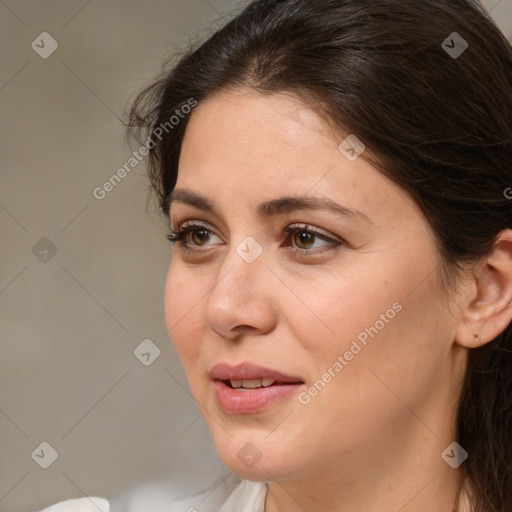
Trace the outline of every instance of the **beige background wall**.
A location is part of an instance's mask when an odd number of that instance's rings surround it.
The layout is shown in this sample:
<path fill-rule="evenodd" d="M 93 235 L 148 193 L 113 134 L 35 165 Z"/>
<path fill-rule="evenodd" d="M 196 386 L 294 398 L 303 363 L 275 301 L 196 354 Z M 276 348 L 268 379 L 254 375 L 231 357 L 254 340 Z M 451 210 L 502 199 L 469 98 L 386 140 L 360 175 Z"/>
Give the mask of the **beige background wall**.
<path fill-rule="evenodd" d="M 222 471 L 208 432 L 187 390 L 185 378 L 167 336 L 163 310 L 163 287 L 170 256 L 170 244 L 164 239 L 165 223 L 145 204 L 148 187 L 142 162 L 100 201 L 92 195 L 130 156 L 118 119 L 130 97 L 159 70 L 163 56 L 196 35 L 204 36 L 213 22 L 248 2 L 225 0 L 1 0 L 0 9 L 0 353 L 0 512 L 30 511 L 65 498 L 93 495 L 113 496 L 136 485 L 164 479 L 177 495 L 211 482 Z M 508 37 L 512 39 L 512 0 L 485 1 Z M 151 339 L 162 353 L 150 366 L 143 365 L 132 352 L 145 339 Z M 30 45 L 34 39 L 43 53 L 52 47 L 46 35 L 43 49 L 38 35 L 46 31 L 59 43 L 56 51 L 44 60 Z M 48 470 L 36 464 L 50 461 L 51 451 L 39 443 L 48 442 L 59 454 Z"/>

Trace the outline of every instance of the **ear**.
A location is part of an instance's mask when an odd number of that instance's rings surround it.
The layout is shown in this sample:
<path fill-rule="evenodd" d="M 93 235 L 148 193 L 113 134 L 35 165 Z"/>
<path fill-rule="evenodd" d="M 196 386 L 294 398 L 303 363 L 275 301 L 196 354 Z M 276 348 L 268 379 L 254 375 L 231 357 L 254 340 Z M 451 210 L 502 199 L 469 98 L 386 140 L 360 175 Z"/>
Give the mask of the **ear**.
<path fill-rule="evenodd" d="M 496 238 L 492 253 L 481 260 L 474 269 L 474 277 L 468 289 L 467 299 L 463 307 L 461 320 L 456 330 L 455 341 L 466 348 L 475 348 L 493 340 L 505 330 L 512 323 L 512 230 L 508 229 L 501 232 Z"/>

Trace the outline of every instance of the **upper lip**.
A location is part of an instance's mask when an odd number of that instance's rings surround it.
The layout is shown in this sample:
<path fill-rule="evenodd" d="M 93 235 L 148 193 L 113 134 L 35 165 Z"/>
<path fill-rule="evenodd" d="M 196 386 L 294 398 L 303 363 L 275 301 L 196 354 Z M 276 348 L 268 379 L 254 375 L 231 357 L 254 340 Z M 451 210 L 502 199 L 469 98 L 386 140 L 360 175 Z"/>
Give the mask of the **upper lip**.
<path fill-rule="evenodd" d="M 235 365 L 221 362 L 215 365 L 209 373 L 210 377 L 214 380 L 249 380 L 270 378 L 279 383 L 304 383 L 300 378 L 294 376 L 286 375 L 278 371 L 260 366 L 249 362 L 245 362 Z"/>

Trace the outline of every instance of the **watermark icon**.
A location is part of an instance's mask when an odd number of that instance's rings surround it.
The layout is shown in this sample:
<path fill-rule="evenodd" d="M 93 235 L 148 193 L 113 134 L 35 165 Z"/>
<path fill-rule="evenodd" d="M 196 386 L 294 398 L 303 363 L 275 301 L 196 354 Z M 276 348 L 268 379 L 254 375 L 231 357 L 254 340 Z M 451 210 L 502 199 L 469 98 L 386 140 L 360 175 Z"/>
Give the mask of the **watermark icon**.
<path fill-rule="evenodd" d="M 247 442 L 237 453 L 237 456 L 242 463 L 246 466 L 250 468 L 254 466 L 262 457 L 261 451 L 251 442 Z"/>
<path fill-rule="evenodd" d="M 349 349 L 345 351 L 343 355 L 338 355 L 337 359 L 321 376 L 314 384 L 305 391 L 298 394 L 297 399 L 301 404 L 306 405 L 310 403 L 311 399 L 319 394 L 333 378 L 337 376 L 354 358 L 358 354 L 368 345 L 368 337 L 374 338 L 390 321 L 394 319 L 399 312 L 404 308 L 400 302 L 395 302 L 385 313 L 381 314 L 373 326 L 366 328 L 357 335 L 356 339 L 352 340 Z"/>
<path fill-rule="evenodd" d="M 512 187 L 506 187 L 504 191 L 504 197 L 507 199 L 512 200 Z"/>
<path fill-rule="evenodd" d="M 237 246 L 236 251 L 238 255 L 248 263 L 252 263 L 263 253 L 263 249 L 261 245 L 252 237 L 248 236 Z"/>
<path fill-rule="evenodd" d="M 341 142 L 338 147 L 339 151 L 351 162 L 355 161 L 365 150 L 366 148 L 363 142 L 354 134 L 351 134 Z"/>
<path fill-rule="evenodd" d="M 41 58 L 46 59 L 52 55 L 59 46 L 57 41 L 47 32 L 42 32 L 32 41 L 31 46 L 32 48 Z"/>
<path fill-rule="evenodd" d="M 161 352 L 157 345 L 153 341 L 149 339 L 144 339 L 134 350 L 134 354 L 137 359 L 145 366 L 149 366 L 160 356 Z"/>
<path fill-rule="evenodd" d="M 94 188 L 93 193 L 94 198 L 98 200 L 103 200 L 109 192 L 111 192 L 149 153 L 157 144 L 154 137 L 161 141 L 163 136 L 164 132 L 168 134 L 172 130 L 187 116 L 198 103 L 195 99 L 191 98 L 179 108 L 175 110 L 175 114 L 170 117 L 169 120 L 155 128 L 142 146 L 138 150 L 133 152 L 131 157 L 101 186 Z"/>
<path fill-rule="evenodd" d="M 441 456 L 445 461 L 452 469 L 456 469 L 468 458 L 468 454 L 461 445 L 460 446 L 457 442 L 453 442 L 442 452 Z"/>
<path fill-rule="evenodd" d="M 456 59 L 465 52 L 469 45 L 465 39 L 457 32 L 452 32 L 443 42 L 441 46 L 445 50 L 448 55 L 454 59 Z"/>
<path fill-rule="evenodd" d="M 47 237 L 42 237 L 32 248 L 32 252 L 41 262 L 46 263 L 56 254 L 58 250 L 56 245 Z"/>
<path fill-rule="evenodd" d="M 58 457 L 58 452 L 46 441 L 39 444 L 31 454 L 32 459 L 43 469 L 47 469 L 56 461 Z"/>

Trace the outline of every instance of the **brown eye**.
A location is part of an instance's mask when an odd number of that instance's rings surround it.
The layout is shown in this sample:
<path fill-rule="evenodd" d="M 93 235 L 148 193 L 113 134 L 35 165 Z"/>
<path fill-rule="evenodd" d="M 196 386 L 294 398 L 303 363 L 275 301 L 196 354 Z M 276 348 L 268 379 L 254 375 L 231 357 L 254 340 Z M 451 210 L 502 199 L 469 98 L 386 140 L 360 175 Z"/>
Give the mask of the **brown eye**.
<path fill-rule="evenodd" d="M 191 238 L 194 244 L 199 246 L 203 245 L 204 242 L 208 242 L 210 237 L 210 231 L 205 229 L 195 229 L 190 231 L 191 234 Z"/>
<path fill-rule="evenodd" d="M 204 225 L 191 223 L 185 223 L 177 230 L 171 229 L 171 231 L 167 238 L 171 243 L 176 244 L 177 248 L 185 253 L 188 253 L 194 251 L 204 251 L 203 247 L 207 247 L 213 244 L 209 243 L 211 239 L 218 236 Z"/>
<path fill-rule="evenodd" d="M 344 242 L 332 238 L 326 234 L 319 232 L 315 230 L 309 229 L 309 225 L 304 225 L 300 226 L 289 226 L 284 231 L 289 235 L 289 239 L 288 243 L 292 249 L 304 255 L 311 254 L 311 255 L 318 254 L 325 251 L 333 250 L 341 245 L 344 245 Z"/>
<path fill-rule="evenodd" d="M 295 231 L 293 235 L 293 240 L 296 245 L 301 249 L 308 249 L 315 244 L 314 243 L 316 235 L 310 232 L 303 230 L 299 231 Z"/>
<path fill-rule="evenodd" d="M 325 233 L 310 229 L 308 224 L 300 226 L 289 226 L 283 231 L 289 235 L 285 246 L 303 256 L 319 254 L 324 252 L 333 251 L 342 245 L 347 246 L 346 242 L 332 238 Z M 220 238 L 215 233 L 204 225 L 200 224 L 193 224 L 185 223 L 176 231 L 171 229 L 171 234 L 166 237 L 173 243 L 176 243 L 178 248 L 186 253 L 190 253 L 194 251 L 198 254 L 202 251 L 205 252 L 210 245 L 219 245 L 214 243 L 210 243 L 214 237 Z"/>

